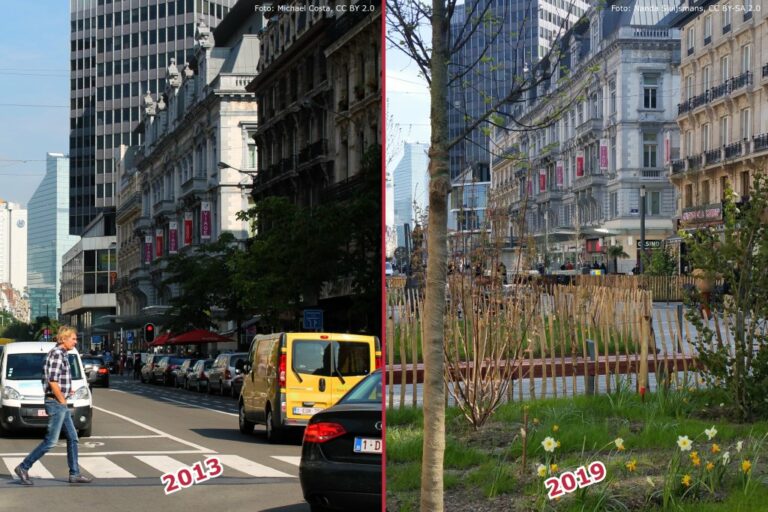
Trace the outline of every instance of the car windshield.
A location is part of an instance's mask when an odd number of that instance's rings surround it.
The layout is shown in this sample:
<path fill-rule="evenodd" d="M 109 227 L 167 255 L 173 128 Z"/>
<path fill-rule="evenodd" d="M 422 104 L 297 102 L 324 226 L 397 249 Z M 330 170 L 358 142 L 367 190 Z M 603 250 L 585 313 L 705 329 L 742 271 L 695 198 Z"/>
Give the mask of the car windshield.
<path fill-rule="evenodd" d="M 365 342 L 344 342 L 321 340 L 296 340 L 293 345 L 293 354 L 292 359 L 293 369 L 300 373 L 324 376 L 338 375 L 347 376 L 354 376 L 367 375 L 370 371 L 370 344 Z"/>
<path fill-rule="evenodd" d="M 45 353 L 29 353 L 25 354 L 9 354 L 7 360 L 6 379 L 11 380 L 42 380 L 43 372 L 43 367 L 47 354 Z M 80 367 L 78 363 L 78 356 L 75 354 L 68 354 L 71 379 L 76 380 L 81 378 Z"/>
<path fill-rule="evenodd" d="M 358 403 L 368 403 L 381 404 L 382 400 L 382 383 L 381 372 L 376 372 L 361 381 L 346 394 L 342 398 L 339 403 L 353 404 Z"/>
<path fill-rule="evenodd" d="M 105 361 L 101 358 L 89 357 L 84 357 L 83 356 L 82 361 L 84 365 L 103 365 Z"/>

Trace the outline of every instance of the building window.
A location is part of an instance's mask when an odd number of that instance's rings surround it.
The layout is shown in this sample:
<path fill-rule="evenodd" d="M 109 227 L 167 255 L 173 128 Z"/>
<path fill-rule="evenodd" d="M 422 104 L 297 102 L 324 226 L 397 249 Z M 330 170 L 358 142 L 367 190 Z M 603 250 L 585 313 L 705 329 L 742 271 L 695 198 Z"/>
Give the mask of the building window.
<path fill-rule="evenodd" d="M 705 17 L 704 22 L 704 45 L 708 45 L 711 41 L 712 31 L 712 14 L 710 14 Z"/>
<path fill-rule="evenodd" d="M 720 145 L 724 146 L 728 144 L 730 140 L 730 132 L 729 128 L 730 122 L 729 116 L 724 116 L 720 118 Z"/>
<path fill-rule="evenodd" d="M 743 21 L 746 21 L 752 18 L 752 0 L 744 0 L 743 3 L 744 10 L 743 17 Z"/>
<path fill-rule="evenodd" d="M 657 135 L 654 133 L 643 133 L 643 167 L 648 168 L 653 168 L 657 167 Z"/>
<path fill-rule="evenodd" d="M 752 45 L 748 44 L 741 47 L 741 74 L 745 73 L 749 71 L 751 67 L 751 46 Z"/>
<path fill-rule="evenodd" d="M 701 148 L 701 152 L 709 150 L 710 138 L 710 125 L 711 124 L 707 123 L 702 125 Z"/>
<path fill-rule="evenodd" d="M 701 194 L 701 206 L 710 204 L 710 181 L 705 179 L 702 183 Z"/>
<path fill-rule="evenodd" d="M 688 208 L 692 207 L 693 203 L 693 185 L 689 183 L 685 185 L 684 204 L 684 208 Z"/>
<path fill-rule="evenodd" d="M 750 193 L 750 178 L 749 171 L 742 171 L 741 174 L 741 196 L 748 197 Z"/>
<path fill-rule="evenodd" d="M 610 196 L 610 214 L 611 218 L 618 217 L 618 192 L 611 192 L 609 198 Z"/>
<path fill-rule="evenodd" d="M 691 156 L 694 154 L 693 139 L 693 130 L 688 130 L 686 133 L 686 156 Z"/>
<path fill-rule="evenodd" d="M 726 176 L 721 176 L 720 179 L 720 194 L 721 200 L 725 200 L 726 198 L 726 194 L 728 187 L 728 177 Z"/>
<path fill-rule="evenodd" d="M 643 75 L 643 108 L 648 109 L 658 109 L 657 100 L 659 75 Z"/>
<path fill-rule="evenodd" d="M 711 74 L 711 66 L 705 66 L 702 71 L 702 92 L 706 92 L 711 86 L 711 80 L 710 82 Z"/>
<path fill-rule="evenodd" d="M 599 17 L 596 16 L 593 20 L 593 22 L 590 28 L 591 32 L 591 51 L 593 55 L 598 52 L 600 42 Z"/>
<path fill-rule="evenodd" d="M 752 127 L 751 122 L 751 108 L 746 108 L 741 110 L 740 117 L 741 139 L 750 139 L 752 135 L 751 130 Z"/>
<path fill-rule="evenodd" d="M 686 99 L 689 100 L 693 97 L 694 93 L 694 86 L 693 75 L 691 74 L 686 77 Z"/>
<path fill-rule="evenodd" d="M 689 55 L 693 54 L 694 50 L 695 40 L 695 27 L 691 26 L 688 30 L 687 37 L 688 56 Z"/>
<path fill-rule="evenodd" d="M 730 55 L 722 56 L 720 60 L 721 78 L 721 83 L 725 84 L 730 75 Z"/>
<path fill-rule="evenodd" d="M 614 79 L 609 82 L 609 110 L 610 114 L 616 114 L 616 83 Z"/>
<path fill-rule="evenodd" d="M 732 18 L 731 5 L 729 4 L 724 4 L 722 12 L 722 30 L 723 34 L 724 34 L 730 31 Z"/>
<path fill-rule="evenodd" d="M 660 207 L 661 203 L 661 191 L 649 191 L 646 196 L 646 210 L 647 214 L 652 215 L 660 215 L 661 213 Z"/>

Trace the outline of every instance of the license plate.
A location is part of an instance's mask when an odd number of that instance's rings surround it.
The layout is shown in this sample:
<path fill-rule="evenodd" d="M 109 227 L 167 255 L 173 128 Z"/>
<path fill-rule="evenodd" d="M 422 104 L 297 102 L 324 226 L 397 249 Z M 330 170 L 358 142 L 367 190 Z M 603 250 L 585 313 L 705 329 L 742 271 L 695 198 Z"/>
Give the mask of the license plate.
<path fill-rule="evenodd" d="M 312 407 L 293 407 L 293 415 L 301 415 L 310 416 L 315 414 L 323 410 L 322 408 Z"/>
<path fill-rule="evenodd" d="M 366 438 L 356 437 L 354 441 L 354 453 L 371 453 L 382 454 L 382 439 Z"/>
<path fill-rule="evenodd" d="M 40 417 L 47 417 L 47 414 L 45 410 L 43 409 L 38 409 L 37 412 L 37 416 Z"/>

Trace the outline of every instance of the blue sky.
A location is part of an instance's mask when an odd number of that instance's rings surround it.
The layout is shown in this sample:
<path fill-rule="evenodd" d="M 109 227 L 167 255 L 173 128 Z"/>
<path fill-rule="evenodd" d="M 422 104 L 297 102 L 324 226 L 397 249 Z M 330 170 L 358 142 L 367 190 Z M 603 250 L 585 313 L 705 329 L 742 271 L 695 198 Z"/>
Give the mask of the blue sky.
<path fill-rule="evenodd" d="M 3 0 L 3 15 L 0 19 L 0 137 L 0 199 L 26 205 L 44 175 L 46 152 L 68 153 L 69 113 L 69 37 L 70 33 L 69 2 L 65 0 Z M 9 105 L 55 105 L 59 108 L 19 106 Z"/>

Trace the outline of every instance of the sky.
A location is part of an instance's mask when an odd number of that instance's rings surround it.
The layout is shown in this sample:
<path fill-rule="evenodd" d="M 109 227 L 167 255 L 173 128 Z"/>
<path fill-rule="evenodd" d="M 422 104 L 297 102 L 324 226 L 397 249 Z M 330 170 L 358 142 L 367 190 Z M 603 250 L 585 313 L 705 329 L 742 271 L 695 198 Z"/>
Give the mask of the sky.
<path fill-rule="evenodd" d="M 69 57 L 70 43 L 69 2 L 65 0 L 2 0 L 3 15 L 0 19 L 0 53 L 3 57 L 0 63 L 0 199 L 26 205 L 45 174 L 45 156 L 47 152 L 68 153 L 69 115 Z"/>
<path fill-rule="evenodd" d="M 429 110 L 430 102 L 429 91 L 424 80 L 419 75 L 419 68 L 404 54 L 398 49 L 386 48 L 386 102 L 388 111 L 387 116 L 387 174 L 390 175 L 400 160 L 403 153 L 402 149 L 405 142 L 412 142 L 429 143 L 430 136 L 429 121 Z M 390 193 L 387 203 L 387 224 L 392 225 L 394 221 L 393 204 Z"/>

